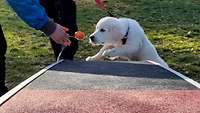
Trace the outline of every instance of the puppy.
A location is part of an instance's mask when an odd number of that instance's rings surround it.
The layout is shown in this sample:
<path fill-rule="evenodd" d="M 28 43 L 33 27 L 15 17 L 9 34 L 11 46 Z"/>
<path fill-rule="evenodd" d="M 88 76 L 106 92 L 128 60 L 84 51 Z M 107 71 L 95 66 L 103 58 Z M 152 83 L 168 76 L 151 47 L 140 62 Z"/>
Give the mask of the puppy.
<path fill-rule="evenodd" d="M 143 61 L 150 60 L 160 64 L 161 65 L 165 67 L 169 67 L 168 66 L 164 61 L 158 54 L 155 48 L 151 42 L 150 42 L 145 34 L 143 29 L 139 24 L 138 22 L 132 19 L 126 18 L 120 18 L 108 17 L 104 17 L 98 22 L 96 26 L 96 30 L 90 35 L 89 39 L 89 43 L 93 44 L 94 45 L 103 45 L 103 46 L 99 52 L 95 55 L 91 57 L 86 58 L 86 61 L 100 60 L 104 60 L 107 57 L 117 57 L 117 56 L 129 59 L 129 60 L 138 61 Z"/>

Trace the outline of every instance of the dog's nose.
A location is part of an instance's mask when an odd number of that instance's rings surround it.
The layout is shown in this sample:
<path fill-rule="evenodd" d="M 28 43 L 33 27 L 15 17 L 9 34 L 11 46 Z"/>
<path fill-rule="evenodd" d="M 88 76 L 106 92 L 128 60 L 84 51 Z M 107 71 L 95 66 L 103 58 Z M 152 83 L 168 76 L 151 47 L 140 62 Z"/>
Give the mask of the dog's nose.
<path fill-rule="evenodd" d="M 91 40 L 92 41 L 94 41 L 95 37 L 95 35 L 94 37 L 93 35 L 89 37 Z"/>

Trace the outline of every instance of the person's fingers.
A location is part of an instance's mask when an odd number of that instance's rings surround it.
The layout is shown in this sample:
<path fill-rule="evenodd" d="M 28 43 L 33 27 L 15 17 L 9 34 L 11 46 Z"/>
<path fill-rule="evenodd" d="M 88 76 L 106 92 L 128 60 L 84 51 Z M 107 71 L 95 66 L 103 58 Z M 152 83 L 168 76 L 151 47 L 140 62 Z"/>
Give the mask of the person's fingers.
<path fill-rule="evenodd" d="M 63 43 L 64 46 L 70 46 L 71 44 L 71 43 L 66 41 L 66 42 Z"/>
<path fill-rule="evenodd" d="M 64 27 L 63 26 L 63 30 L 66 32 L 70 31 L 69 30 L 68 28 Z"/>
<path fill-rule="evenodd" d="M 63 45 L 67 45 L 68 47 L 71 43 L 68 38 L 69 38 L 69 34 L 65 32 L 69 30 L 68 29 L 58 24 L 57 23 L 56 29 L 51 35 L 50 37 L 57 43 Z"/>
<path fill-rule="evenodd" d="M 60 40 L 53 40 L 57 43 L 63 45 L 64 41 Z"/>
<path fill-rule="evenodd" d="M 71 42 L 72 41 L 70 41 L 66 38 L 62 38 L 64 39 L 54 40 L 54 41 L 59 44 L 66 46 L 70 46 Z"/>
<path fill-rule="evenodd" d="M 65 33 L 63 38 L 62 41 L 63 39 L 63 44 L 62 45 L 66 46 L 70 46 L 71 42 L 69 39 L 69 34 Z"/>
<path fill-rule="evenodd" d="M 62 39 L 60 39 L 56 37 L 52 37 L 53 40 L 57 43 L 63 45 L 63 43 L 66 42 Z"/>
<path fill-rule="evenodd" d="M 58 40 L 55 40 L 56 43 L 66 46 L 70 46 L 71 42 L 68 38 L 63 37 Z"/>
<path fill-rule="evenodd" d="M 71 45 L 71 41 L 69 39 L 65 38 L 63 41 L 63 45 L 66 46 L 70 46 Z"/>
<path fill-rule="evenodd" d="M 61 28 L 66 32 L 70 31 L 69 30 L 69 29 L 60 25 Z"/>

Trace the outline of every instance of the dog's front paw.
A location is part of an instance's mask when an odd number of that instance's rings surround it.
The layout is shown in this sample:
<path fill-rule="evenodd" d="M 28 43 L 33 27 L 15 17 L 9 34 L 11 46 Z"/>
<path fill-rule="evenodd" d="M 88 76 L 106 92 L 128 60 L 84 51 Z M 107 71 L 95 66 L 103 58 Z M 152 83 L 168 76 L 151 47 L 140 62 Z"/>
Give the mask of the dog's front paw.
<path fill-rule="evenodd" d="M 93 57 L 90 56 L 85 59 L 87 61 L 92 61 L 97 60 Z"/>
<path fill-rule="evenodd" d="M 105 51 L 104 51 L 102 55 L 106 57 L 106 56 L 109 57 L 113 57 L 117 56 L 116 50 L 114 49 L 109 49 Z"/>

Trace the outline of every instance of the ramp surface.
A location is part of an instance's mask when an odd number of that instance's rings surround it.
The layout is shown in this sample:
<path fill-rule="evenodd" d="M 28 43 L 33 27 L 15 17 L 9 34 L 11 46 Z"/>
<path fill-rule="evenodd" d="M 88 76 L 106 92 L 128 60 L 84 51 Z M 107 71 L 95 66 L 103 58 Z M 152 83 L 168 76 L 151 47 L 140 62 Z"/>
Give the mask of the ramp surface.
<path fill-rule="evenodd" d="M 59 63 L 42 74 L 16 94 L 1 105 L 0 110 L 1 113 L 140 113 L 196 113 L 200 112 L 200 92 L 198 88 L 190 83 L 184 80 L 175 74 L 157 65 L 146 63 L 142 63 L 134 62 L 130 63 L 122 62 L 95 62 L 73 61 L 64 61 Z"/>

